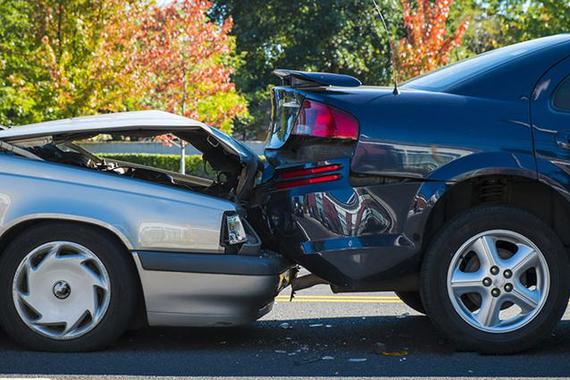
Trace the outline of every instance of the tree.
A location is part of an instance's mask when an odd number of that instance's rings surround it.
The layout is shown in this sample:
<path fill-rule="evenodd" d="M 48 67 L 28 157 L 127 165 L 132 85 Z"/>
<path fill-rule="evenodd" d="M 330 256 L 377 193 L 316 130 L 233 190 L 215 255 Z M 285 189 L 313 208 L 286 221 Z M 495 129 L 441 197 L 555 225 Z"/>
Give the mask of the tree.
<path fill-rule="evenodd" d="M 6 124 L 20 124 L 100 112 L 119 111 L 129 109 L 132 97 L 136 97 L 136 85 L 130 78 L 130 74 L 127 70 L 129 43 L 135 24 L 125 20 L 133 20 L 133 11 L 137 9 L 135 0 L 38 0 L 33 2 L 22 0 L 0 0 L 0 90 L 0 122 Z"/>
<path fill-rule="evenodd" d="M 415 9 L 413 8 L 410 0 L 401 0 L 403 11 L 403 21 L 406 31 L 406 36 L 400 40 L 395 49 L 397 71 L 399 79 L 408 79 L 436 69 L 448 63 L 451 51 L 461 44 L 461 40 L 467 28 L 467 20 L 463 19 L 452 33 L 448 32 L 448 17 L 453 0 L 417 0 Z"/>
<path fill-rule="evenodd" d="M 466 33 L 464 41 L 464 50 L 472 54 L 476 54 L 507 45 L 554 34 L 570 32 L 570 1 L 566 0 L 489 0 L 485 1 L 461 0 L 459 9 L 455 10 L 465 14 L 470 14 L 472 19 L 470 30 Z"/>
<path fill-rule="evenodd" d="M 33 29 L 33 22 L 29 16 L 34 9 L 27 0 L 0 0 L 0 124 L 7 125 L 22 122 L 30 123 L 41 119 L 41 112 L 38 108 L 37 90 L 35 85 L 46 78 L 45 73 L 40 70 L 35 63 L 37 58 L 34 52 L 36 48 L 34 36 L 28 32 Z"/>
<path fill-rule="evenodd" d="M 129 109 L 137 95 L 138 87 L 128 64 L 131 51 L 131 40 L 137 25 L 131 21 L 136 18 L 139 4 L 133 0 L 39 0 L 35 10 L 36 34 L 39 38 L 38 56 L 40 67 L 48 72 L 49 80 L 38 84 L 40 92 L 44 94 L 42 102 L 46 110 L 44 118 L 58 118 L 105 112 L 123 111 Z"/>
<path fill-rule="evenodd" d="M 83 115 L 155 107 L 181 113 L 206 121 L 229 132 L 234 117 L 247 116 L 246 102 L 236 91 L 230 77 L 239 60 L 234 53 L 235 39 L 227 34 L 231 26 L 231 20 L 218 24 L 210 21 L 206 14 L 212 6 L 208 1 L 198 0 L 177 1 L 163 7 L 156 7 L 152 0 L 0 0 L 0 123 L 10 125 Z"/>
<path fill-rule="evenodd" d="M 287 68 L 318 71 L 340 72 L 355 75 L 368 84 L 380 84 L 387 83 L 390 77 L 390 69 L 388 40 L 371 1 L 351 0 L 292 0 L 288 1 L 274 0 L 216 0 L 210 15 L 215 21 L 224 20 L 231 16 L 234 22 L 232 34 L 236 36 L 237 52 L 243 59 L 244 64 L 237 69 L 234 79 L 238 89 L 246 95 L 253 116 L 258 138 L 262 137 L 268 125 L 270 115 L 269 90 L 270 84 L 278 84 L 277 79 L 270 73 L 277 68 Z M 389 24 L 398 27 L 402 12 L 394 0 L 382 0 L 380 4 Z"/>
<path fill-rule="evenodd" d="M 228 34 L 232 26 L 232 19 L 228 18 L 219 24 L 210 21 L 207 16 L 212 4 L 205 0 L 181 0 L 161 7 L 151 6 L 142 16 L 136 38 L 138 42 L 135 57 L 135 64 L 138 68 L 138 73 L 149 94 L 143 98 L 142 103 L 147 106 L 160 108 L 179 113 L 211 124 L 231 133 L 234 118 L 247 116 L 246 100 L 237 93 L 230 77 L 239 61 L 234 54 L 235 40 Z"/>

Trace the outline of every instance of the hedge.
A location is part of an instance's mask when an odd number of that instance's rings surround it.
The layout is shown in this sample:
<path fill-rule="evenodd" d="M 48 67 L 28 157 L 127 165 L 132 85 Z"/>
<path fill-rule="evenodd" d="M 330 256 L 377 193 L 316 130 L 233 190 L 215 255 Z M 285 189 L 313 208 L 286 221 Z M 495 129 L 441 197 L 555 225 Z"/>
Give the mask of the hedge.
<path fill-rule="evenodd" d="M 123 161 L 159 168 L 175 172 L 179 172 L 180 162 L 180 156 L 178 155 L 150 154 L 134 153 L 106 153 L 97 155 L 101 157 Z M 212 169 L 208 165 L 205 169 L 201 155 L 191 155 L 186 157 L 186 173 L 202 177 L 212 177 L 214 174 Z"/>

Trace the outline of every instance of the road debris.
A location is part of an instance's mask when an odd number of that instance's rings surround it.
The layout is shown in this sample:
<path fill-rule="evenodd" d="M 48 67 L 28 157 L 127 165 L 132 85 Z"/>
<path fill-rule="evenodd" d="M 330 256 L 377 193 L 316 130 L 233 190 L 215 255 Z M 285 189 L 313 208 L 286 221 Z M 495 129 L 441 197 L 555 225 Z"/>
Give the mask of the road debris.
<path fill-rule="evenodd" d="M 322 360 L 320 356 L 310 356 L 308 357 L 307 357 L 297 361 L 295 361 L 295 364 L 305 364 L 317 362 Z"/>
<path fill-rule="evenodd" d="M 374 349 L 375 353 L 380 354 L 381 354 L 384 352 L 386 352 L 386 346 L 385 344 L 381 342 L 377 342 L 374 347 Z"/>
<path fill-rule="evenodd" d="M 324 356 L 320 359 L 325 360 L 334 360 L 334 357 L 332 356 Z"/>
<path fill-rule="evenodd" d="M 384 351 L 380 353 L 384 356 L 397 357 L 402 356 L 406 356 L 410 353 L 408 351 L 404 350 L 400 351 Z"/>
<path fill-rule="evenodd" d="M 317 327 L 321 327 L 324 325 L 321 323 L 317 323 L 313 324 L 311 324 L 308 326 L 312 328 Z"/>
<path fill-rule="evenodd" d="M 350 362 L 363 362 L 367 361 L 367 358 L 351 358 L 347 360 Z"/>
<path fill-rule="evenodd" d="M 285 322 L 282 323 L 278 326 L 283 329 L 291 329 L 293 328 L 289 323 Z"/>

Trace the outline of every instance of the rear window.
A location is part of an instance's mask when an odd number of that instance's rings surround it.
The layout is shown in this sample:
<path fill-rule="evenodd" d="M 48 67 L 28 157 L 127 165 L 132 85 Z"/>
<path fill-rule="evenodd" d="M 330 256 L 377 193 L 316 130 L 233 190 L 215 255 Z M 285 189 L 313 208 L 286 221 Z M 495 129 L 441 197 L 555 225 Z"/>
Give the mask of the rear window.
<path fill-rule="evenodd" d="M 567 76 L 557 88 L 553 97 L 553 104 L 555 108 L 568 112 L 570 112 L 570 76 Z"/>
<path fill-rule="evenodd" d="M 560 42 L 566 41 L 568 37 L 558 36 L 553 37 L 538 39 L 512 45 L 498 49 L 467 59 L 415 78 L 405 83 L 403 87 L 409 87 L 431 91 L 441 91 L 452 88 L 462 82 L 466 80 L 513 61 L 517 59 L 534 53 L 544 48 L 550 47 L 557 41 L 557 37 L 560 37 Z"/>

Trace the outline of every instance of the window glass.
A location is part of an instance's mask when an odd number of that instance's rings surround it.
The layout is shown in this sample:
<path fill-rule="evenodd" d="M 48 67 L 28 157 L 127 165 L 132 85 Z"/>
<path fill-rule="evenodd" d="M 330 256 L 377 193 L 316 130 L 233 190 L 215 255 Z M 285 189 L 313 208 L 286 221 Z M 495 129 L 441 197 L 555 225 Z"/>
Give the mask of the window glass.
<path fill-rule="evenodd" d="M 553 103 L 556 108 L 566 111 L 570 111 L 570 76 L 567 76 L 558 87 L 555 92 L 553 99 Z"/>
<path fill-rule="evenodd" d="M 566 41 L 568 37 L 564 35 L 558 35 L 550 37 L 537 39 L 516 44 L 497 49 L 444 67 L 440 69 L 412 79 L 404 84 L 403 87 L 409 87 L 431 91 L 444 91 L 466 80 L 525 56 L 535 54 L 545 48 L 551 47 L 555 44 Z"/>

